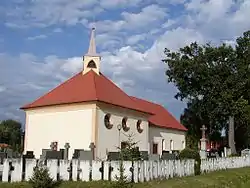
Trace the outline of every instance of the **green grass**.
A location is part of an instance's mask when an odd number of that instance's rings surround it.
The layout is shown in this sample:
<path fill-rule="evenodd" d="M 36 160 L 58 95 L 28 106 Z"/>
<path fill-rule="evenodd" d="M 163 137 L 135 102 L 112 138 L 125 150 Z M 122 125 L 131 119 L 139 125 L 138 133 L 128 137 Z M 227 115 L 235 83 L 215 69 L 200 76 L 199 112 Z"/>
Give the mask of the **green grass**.
<path fill-rule="evenodd" d="M 171 180 L 154 181 L 146 183 L 140 183 L 135 185 L 134 188 L 250 188 L 250 168 L 243 168 L 239 169 L 235 169 L 226 171 L 220 171 L 207 174 L 198 176 L 179 178 L 169 179 Z M 104 182 L 100 181 L 98 182 L 66 182 L 61 184 L 60 188 L 109 188 L 110 182 Z M 26 183 L 0 183 L 0 188 L 31 188 L 31 186 Z"/>

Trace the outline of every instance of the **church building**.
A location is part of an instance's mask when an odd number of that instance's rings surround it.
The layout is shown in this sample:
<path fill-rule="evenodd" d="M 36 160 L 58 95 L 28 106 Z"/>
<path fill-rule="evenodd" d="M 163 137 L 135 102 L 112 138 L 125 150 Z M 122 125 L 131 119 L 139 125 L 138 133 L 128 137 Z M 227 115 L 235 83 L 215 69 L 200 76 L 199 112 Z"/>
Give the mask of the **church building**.
<path fill-rule="evenodd" d="M 181 124 L 161 105 L 142 99 L 127 94 L 101 73 L 100 67 L 101 61 L 101 56 L 96 52 L 95 37 L 95 29 L 91 30 L 90 42 L 88 52 L 83 58 L 83 69 L 77 74 L 36 100 L 22 107 L 26 114 L 25 133 L 24 150 L 24 154 L 28 151 L 33 151 L 36 158 L 39 158 L 42 153 L 42 149 L 49 149 L 52 142 L 57 143 L 58 149 L 63 148 L 66 143 L 70 144 L 69 155 L 71 159 L 75 149 L 79 149 L 90 150 L 90 143 L 95 145 L 94 158 L 97 160 L 105 160 L 107 157 L 107 152 L 116 152 L 120 146 L 126 142 L 128 138 L 127 136 L 132 134 L 140 151 L 145 151 L 151 154 L 160 154 L 167 152 L 179 151 L 185 148 L 185 136 L 187 129 Z"/>

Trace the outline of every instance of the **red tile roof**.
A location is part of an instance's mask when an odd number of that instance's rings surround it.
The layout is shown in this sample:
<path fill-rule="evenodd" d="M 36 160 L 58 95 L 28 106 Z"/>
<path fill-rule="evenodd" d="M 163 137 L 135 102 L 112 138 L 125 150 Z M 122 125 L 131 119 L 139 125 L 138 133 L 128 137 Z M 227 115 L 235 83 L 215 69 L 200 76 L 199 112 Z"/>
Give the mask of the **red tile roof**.
<path fill-rule="evenodd" d="M 139 105 L 124 92 L 111 81 L 100 73 L 100 75 L 96 74 L 95 72 L 91 70 L 83 76 L 81 72 L 71 78 L 46 94 L 33 102 L 22 107 L 21 109 L 26 109 L 47 106 L 74 103 L 95 101 L 99 101 L 131 109 L 139 111 L 149 113 L 143 109 L 141 109 Z"/>
<path fill-rule="evenodd" d="M 158 104 L 154 103 L 141 99 L 134 97 L 130 97 L 132 98 L 139 104 L 141 108 L 145 109 L 145 110 L 150 112 L 155 115 L 153 115 L 149 118 L 149 122 L 154 125 L 159 127 L 173 129 L 184 131 L 187 131 L 187 128 L 186 128 L 178 121 L 162 106 Z"/>
<path fill-rule="evenodd" d="M 56 105 L 57 105 L 84 102 L 99 101 L 130 109 L 147 113 L 152 115 L 149 120 L 149 122 L 159 127 L 175 129 L 186 131 L 187 129 L 176 120 L 166 109 L 161 106 L 144 100 L 129 96 L 118 87 L 111 81 L 102 74 L 98 75 L 92 70 L 82 76 L 82 72 L 79 73 L 49 92 L 31 103 L 20 108 L 25 109 Z"/>

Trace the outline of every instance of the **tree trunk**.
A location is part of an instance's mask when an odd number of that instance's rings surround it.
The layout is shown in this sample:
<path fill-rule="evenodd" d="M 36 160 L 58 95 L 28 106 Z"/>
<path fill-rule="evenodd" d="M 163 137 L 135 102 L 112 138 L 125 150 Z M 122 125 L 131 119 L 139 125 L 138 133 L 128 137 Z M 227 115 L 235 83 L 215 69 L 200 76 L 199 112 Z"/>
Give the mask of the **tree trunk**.
<path fill-rule="evenodd" d="M 231 147 L 231 152 L 232 154 L 236 154 L 235 140 L 234 137 L 235 133 L 233 132 L 235 132 L 234 127 L 234 118 L 235 117 L 231 116 L 229 118 L 229 123 L 228 138 L 228 142 L 230 149 Z"/>

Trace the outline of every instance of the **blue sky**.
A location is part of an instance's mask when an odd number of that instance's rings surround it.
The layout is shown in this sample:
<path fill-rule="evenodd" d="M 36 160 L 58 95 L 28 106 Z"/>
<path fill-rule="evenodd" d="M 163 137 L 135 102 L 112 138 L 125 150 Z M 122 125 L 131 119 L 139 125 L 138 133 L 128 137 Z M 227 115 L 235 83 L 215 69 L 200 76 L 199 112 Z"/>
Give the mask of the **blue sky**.
<path fill-rule="evenodd" d="M 163 104 L 178 119 L 186 104 L 174 99 L 176 89 L 172 84 L 168 84 L 164 73 L 167 67 L 161 61 L 165 47 L 175 50 L 194 41 L 201 43 L 210 42 L 217 44 L 223 42 L 234 44 L 235 38 L 250 28 L 250 23 L 248 19 L 250 15 L 250 0 L 126 0 L 22 0 L 0 0 L 0 119 L 12 118 L 24 122 L 24 114 L 18 107 L 37 98 L 82 69 L 82 57 L 87 51 L 90 28 L 95 25 L 97 32 L 96 36 L 98 51 L 102 56 L 101 71 L 129 94 Z"/>

